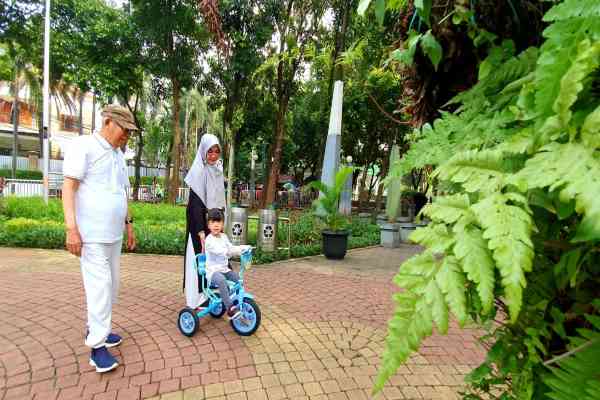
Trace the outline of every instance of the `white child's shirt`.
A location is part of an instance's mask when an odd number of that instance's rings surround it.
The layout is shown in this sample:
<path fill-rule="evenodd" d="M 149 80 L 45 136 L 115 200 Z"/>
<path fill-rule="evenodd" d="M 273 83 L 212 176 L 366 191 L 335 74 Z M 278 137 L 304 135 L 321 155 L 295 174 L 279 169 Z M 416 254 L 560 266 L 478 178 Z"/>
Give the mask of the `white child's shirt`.
<path fill-rule="evenodd" d="M 129 184 L 126 164 L 123 154 L 120 149 L 113 148 L 107 140 L 98 134 L 75 137 L 68 145 L 66 149 L 63 166 L 63 176 L 77 179 L 80 183 L 75 198 L 75 208 L 77 225 L 84 243 L 113 243 L 122 239 L 125 219 L 127 214 L 127 188 Z"/>
<path fill-rule="evenodd" d="M 211 234 L 208 235 L 205 240 L 206 262 L 206 277 L 208 282 L 211 282 L 212 275 L 216 272 L 226 273 L 230 270 L 228 262 L 230 257 L 235 256 L 239 256 L 244 249 L 250 246 L 234 246 L 229 240 L 226 234 L 222 233 L 217 237 Z"/>

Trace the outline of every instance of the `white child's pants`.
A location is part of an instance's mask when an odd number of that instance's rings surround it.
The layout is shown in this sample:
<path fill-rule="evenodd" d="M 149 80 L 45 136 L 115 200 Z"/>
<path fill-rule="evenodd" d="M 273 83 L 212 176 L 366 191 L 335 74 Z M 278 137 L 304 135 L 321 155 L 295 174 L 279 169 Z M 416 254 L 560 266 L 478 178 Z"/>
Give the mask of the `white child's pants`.
<path fill-rule="evenodd" d="M 120 260 L 122 240 L 112 243 L 83 243 L 80 261 L 87 306 L 87 318 L 88 334 L 85 341 L 86 346 L 93 348 L 103 347 L 106 339 L 111 330 L 112 305 L 116 304 L 119 290 Z"/>

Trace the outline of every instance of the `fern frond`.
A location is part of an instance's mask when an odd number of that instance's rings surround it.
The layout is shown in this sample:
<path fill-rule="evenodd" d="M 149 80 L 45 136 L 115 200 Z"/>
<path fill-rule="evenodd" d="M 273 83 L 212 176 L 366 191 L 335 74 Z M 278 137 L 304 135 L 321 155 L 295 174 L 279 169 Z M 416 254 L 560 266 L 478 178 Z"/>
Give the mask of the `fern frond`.
<path fill-rule="evenodd" d="M 547 40 L 542 47 L 535 74 L 535 86 L 536 90 L 535 103 L 537 113 L 544 118 L 554 114 L 553 106 L 558 97 L 561 86 L 561 80 L 569 68 L 573 65 L 578 43 L 587 38 L 597 41 L 600 34 L 600 19 L 596 17 L 579 17 L 555 22 L 543 32 Z"/>
<path fill-rule="evenodd" d="M 594 156 L 593 149 L 587 148 L 583 145 L 578 143 L 570 143 L 564 144 L 552 143 L 542 148 L 534 157 L 527 161 L 525 167 L 516 175 L 515 180 L 525 183 L 528 188 L 547 188 L 551 191 L 560 189 L 559 198 L 566 203 L 574 199 L 576 203 L 576 210 L 579 214 L 583 214 L 583 218 L 578 227 L 574 241 L 584 241 L 600 239 L 600 184 L 600 161 Z"/>
<path fill-rule="evenodd" d="M 494 72 L 478 82 L 474 87 L 467 91 L 460 93 L 451 100 L 448 104 L 463 103 L 459 110 L 465 110 L 474 106 L 478 109 L 486 106 L 483 100 L 489 100 L 489 96 L 495 96 L 511 85 L 509 90 L 514 90 L 528 82 L 529 78 L 520 82 L 520 85 L 515 84 L 516 81 L 527 76 L 534 70 L 538 56 L 538 49 L 533 47 L 524 51 L 517 56 L 509 59 L 494 70 Z"/>
<path fill-rule="evenodd" d="M 558 4 L 553 7 L 544 15 L 543 20 L 549 22 L 563 20 L 575 17 L 600 16 L 600 3 L 595 0 L 566 0 Z"/>
<path fill-rule="evenodd" d="M 488 314 L 492 308 L 494 297 L 494 286 L 495 282 L 493 257 L 483 236 L 483 232 L 478 228 L 473 226 L 469 226 L 456 232 L 456 243 L 453 250 L 463 269 L 469 279 L 474 282 L 482 304 L 483 313 Z"/>
<path fill-rule="evenodd" d="M 442 165 L 435 171 L 434 175 L 442 179 L 461 184 L 467 192 L 476 192 L 491 193 L 500 189 L 503 185 L 507 167 L 502 153 L 494 150 L 479 151 L 473 150 L 457 154 L 448 161 Z"/>
<path fill-rule="evenodd" d="M 589 114 L 585 119 L 581 129 L 581 139 L 584 145 L 589 148 L 596 149 L 600 146 L 600 104 L 594 111 Z"/>
<path fill-rule="evenodd" d="M 435 253 L 444 253 L 449 249 L 450 249 L 455 242 L 455 237 L 447 229 L 446 225 L 442 224 L 431 223 L 428 226 L 416 229 L 408 238 L 412 241 L 428 248 Z"/>
<path fill-rule="evenodd" d="M 504 194 L 496 193 L 475 204 L 472 208 L 484 230 L 483 237 L 488 240 L 488 246 L 491 250 L 498 269 L 502 277 L 502 283 L 512 323 L 516 320 L 521 309 L 523 289 L 526 285 L 525 272 L 531 271 L 534 252 L 532 243 L 530 238 L 533 224 L 531 217 L 526 211 L 517 206 L 508 204 L 508 199 Z"/>
<path fill-rule="evenodd" d="M 472 213 L 469 209 L 470 205 L 469 197 L 465 194 L 461 194 L 457 195 L 451 195 L 437 198 L 434 203 L 428 204 L 423 208 L 422 213 L 430 218 L 434 221 L 442 222 L 448 224 L 454 224 L 460 219 L 474 220 L 474 217 Z"/>
<path fill-rule="evenodd" d="M 572 347 L 570 355 L 558 361 L 558 367 L 554 367 L 550 368 L 550 373 L 543 377 L 544 382 L 553 390 L 546 395 L 555 400 L 596 400 L 600 398 L 600 373 L 598 367 L 598 360 L 600 360 L 600 333 L 587 330 L 582 332 L 589 338 L 577 337 L 579 338 L 571 338 Z"/>
<path fill-rule="evenodd" d="M 558 115 L 562 125 L 566 127 L 572 116 L 572 112 L 570 109 L 577 99 L 579 94 L 584 88 L 583 80 L 597 68 L 600 64 L 600 42 L 593 44 L 587 39 L 582 41 L 578 45 L 578 53 L 571 66 L 562 78 L 560 84 L 560 91 L 553 108 Z"/>
<path fill-rule="evenodd" d="M 440 288 L 444 294 L 450 308 L 452 312 L 456 317 L 460 325 L 463 326 L 467 319 L 466 294 L 465 296 L 466 290 L 465 286 L 466 282 L 465 278 L 456 259 L 452 256 L 447 256 L 444 260 L 441 268 L 439 272 L 436 276 L 436 281 Z"/>
<path fill-rule="evenodd" d="M 431 279 L 427 287 L 424 298 L 426 303 L 431 309 L 432 320 L 434 321 L 438 329 L 441 334 L 446 334 L 448 330 L 448 307 L 444 298 L 444 293 L 442 293 L 441 287 L 437 280 Z"/>
<path fill-rule="evenodd" d="M 386 342 L 386 349 L 383 355 L 382 364 L 373 391 L 376 392 L 382 389 L 387 379 L 393 375 L 401 363 L 405 362 L 411 353 L 417 350 L 424 338 L 432 334 L 434 322 L 441 334 L 448 331 L 449 309 L 463 326 L 467 319 L 466 292 L 466 279 L 455 257 L 447 255 L 441 263 L 430 248 L 424 252 L 409 259 L 402 265 L 398 273 L 394 278 L 394 283 L 405 290 L 393 296 L 396 304 L 393 317 L 388 324 L 388 334 Z"/>

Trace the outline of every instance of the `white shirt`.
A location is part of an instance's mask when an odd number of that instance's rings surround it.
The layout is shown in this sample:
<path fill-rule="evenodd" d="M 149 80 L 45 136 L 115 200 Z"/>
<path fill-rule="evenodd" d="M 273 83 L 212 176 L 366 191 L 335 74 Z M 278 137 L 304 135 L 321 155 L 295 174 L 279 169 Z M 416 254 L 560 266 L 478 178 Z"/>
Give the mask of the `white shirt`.
<path fill-rule="evenodd" d="M 68 145 L 65 154 L 63 165 L 63 176 L 77 179 L 80 183 L 75 198 L 75 204 L 76 220 L 83 243 L 112 243 L 122 239 L 125 219 L 127 215 L 127 195 L 126 189 L 129 185 L 126 163 L 123 154 L 120 149 L 114 149 L 107 140 L 98 134 L 75 137 Z"/>
<path fill-rule="evenodd" d="M 222 233 L 217 237 L 211 234 L 208 235 L 205 240 L 206 262 L 206 277 L 208 282 L 211 282 L 212 275 L 216 272 L 227 273 L 230 269 L 228 263 L 230 257 L 235 256 L 239 256 L 246 246 L 235 246 L 231 244 L 226 234 Z"/>

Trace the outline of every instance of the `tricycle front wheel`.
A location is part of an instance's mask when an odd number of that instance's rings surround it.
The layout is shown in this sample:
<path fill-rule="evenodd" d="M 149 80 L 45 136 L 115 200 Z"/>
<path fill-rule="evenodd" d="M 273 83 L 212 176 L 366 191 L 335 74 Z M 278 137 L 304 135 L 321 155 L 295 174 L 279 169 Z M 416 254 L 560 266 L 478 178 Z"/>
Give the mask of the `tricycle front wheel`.
<path fill-rule="evenodd" d="M 194 310 L 188 307 L 186 307 L 180 311 L 178 319 L 178 327 L 181 333 L 186 336 L 190 337 L 194 335 L 198 329 L 199 324 L 199 320 Z"/>
<path fill-rule="evenodd" d="M 251 336 L 258 328 L 261 321 L 261 311 L 255 301 L 249 298 L 244 298 L 243 305 L 239 305 L 241 312 L 241 316 L 229 322 L 236 333 L 242 336 Z"/>

